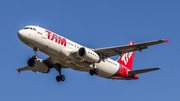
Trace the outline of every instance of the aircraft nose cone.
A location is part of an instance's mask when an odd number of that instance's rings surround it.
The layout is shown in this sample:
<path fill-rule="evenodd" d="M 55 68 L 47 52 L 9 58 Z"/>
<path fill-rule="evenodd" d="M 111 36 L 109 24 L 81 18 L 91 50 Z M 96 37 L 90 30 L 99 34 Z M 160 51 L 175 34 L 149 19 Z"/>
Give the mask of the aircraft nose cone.
<path fill-rule="evenodd" d="M 19 30 L 17 33 L 19 39 L 23 39 L 24 38 L 24 34 L 26 34 L 22 31 L 24 30 Z"/>

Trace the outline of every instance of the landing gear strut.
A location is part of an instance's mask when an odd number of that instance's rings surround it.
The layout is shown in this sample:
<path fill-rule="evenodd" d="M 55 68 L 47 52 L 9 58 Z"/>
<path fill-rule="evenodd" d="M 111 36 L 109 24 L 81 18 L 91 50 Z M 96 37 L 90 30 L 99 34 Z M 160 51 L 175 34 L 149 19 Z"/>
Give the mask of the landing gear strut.
<path fill-rule="evenodd" d="M 58 70 L 59 74 L 60 75 L 56 76 L 56 80 L 57 82 L 64 81 L 65 81 L 65 76 L 61 74 L 61 66 L 58 66 L 56 69 Z"/>
<path fill-rule="evenodd" d="M 33 48 L 34 52 L 34 56 L 32 56 L 32 58 L 37 59 L 38 58 L 37 53 L 39 52 L 39 48 Z"/>
<path fill-rule="evenodd" d="M 32 67 L 34 64 L 35 59 L 39 59 L 38 58 L 37 54 L 39 50 L 38 48 L 33 48 L 34 52 L 34 55 L 32 57 L 28 59 L 27 63 L 29 67 Z"/>
<path fill-rule="evenodd" d="M 89 73 L 91 74 L 89 75 L 92 75 L 96 74 L 96 76 L 99 72 L 97 68 L 95 68 L 95 64 L 93 64 L 93 69 L 90 69 Z"/>
<path fill-rule="evenodd" d="M 37 54 L 39 50 L 39 48 L 33 48 L 35 56 L 36 54 L 37 56 Z"/>

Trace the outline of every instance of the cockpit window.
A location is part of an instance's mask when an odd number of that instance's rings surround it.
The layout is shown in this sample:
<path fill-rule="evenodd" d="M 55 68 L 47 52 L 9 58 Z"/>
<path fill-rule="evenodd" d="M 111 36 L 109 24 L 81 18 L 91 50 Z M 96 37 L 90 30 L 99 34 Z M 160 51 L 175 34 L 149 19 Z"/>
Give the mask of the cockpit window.
<path fill-rule="evenodd" d="M 32 27 L 26 27 L 23 29 L 30 29 L 36 31 L 36 29 Z"/>
<path fill-rule="evenodd" d="M 25 27 L 24 29 L 29 29 L 29 27 Z"/>

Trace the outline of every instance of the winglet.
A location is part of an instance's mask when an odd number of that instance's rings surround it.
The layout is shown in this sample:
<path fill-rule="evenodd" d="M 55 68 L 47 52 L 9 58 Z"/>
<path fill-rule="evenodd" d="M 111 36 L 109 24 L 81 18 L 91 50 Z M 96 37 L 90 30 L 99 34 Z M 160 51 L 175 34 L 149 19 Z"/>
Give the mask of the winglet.
<path fill-rule="evenodd" d="M 164 41 L 168 44 L 169 43 L 169 39 L 167 39 Z"/>
<path fill-rule="evenodd" d="M 17 70 L 20 75 L 20 73 L 22 71 L 19 70 Z"/>

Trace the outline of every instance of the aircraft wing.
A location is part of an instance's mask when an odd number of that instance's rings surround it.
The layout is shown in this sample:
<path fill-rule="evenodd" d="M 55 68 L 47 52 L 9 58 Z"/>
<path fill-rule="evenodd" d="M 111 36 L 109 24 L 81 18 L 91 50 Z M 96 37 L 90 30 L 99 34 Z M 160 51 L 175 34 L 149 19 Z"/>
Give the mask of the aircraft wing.
<path fill-rule="evenodd" d="M 57 66 L 56 67 L 57 64 L 53 61 L 54 60 L 49 57 L 43 60 L 43 61 L 48 67 L 52 68 L 56 68 Z M 33 70 L 31 71 L 38 72 L 32 68 L 28 66 L 23 66 L 25 67 L 15 69 L 20 73 L 22 71 Z M 64 65 L 63 68 L 65 68 Z"/>
<path fill-rule="evenodd" d="M 159 44 L 164 42 L 168 43 L 168 40 L 156 40 L 152 41 L 146 42 L 134 44 L 133 45 L 129 45 L 117 46 L 113 47 L 101 48 L 93 50 L 95 51 L 95 52 L 100 54 L 101 56 L 105 57 L 109 57 L 117 55 L 121 55 L 121 54 L 130 52 L 135 51 L 140 51 L 140 53 L 143 49 L 147 49 L 148 47 L 149 46 Z"/>
<path fill-rule="evenodd" d="M 17 69 L 19 73 L 22 71 L 32 70 L 31 69 L 29 66 L 25 66 L 21 68 L 19 68 Z"/>

